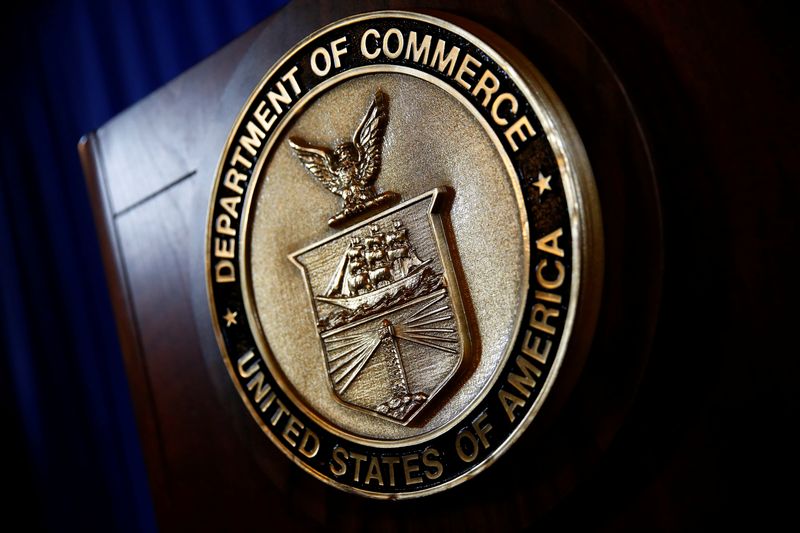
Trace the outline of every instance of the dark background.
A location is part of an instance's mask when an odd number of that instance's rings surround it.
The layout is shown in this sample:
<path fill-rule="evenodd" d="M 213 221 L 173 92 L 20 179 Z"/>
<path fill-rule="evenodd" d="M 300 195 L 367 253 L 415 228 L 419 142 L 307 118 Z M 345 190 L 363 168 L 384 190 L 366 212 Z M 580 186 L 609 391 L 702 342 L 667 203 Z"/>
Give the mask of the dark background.
<path fill-rule="evenodd" d="M 36 2 L 3 14 L 0 36 L 2 65 L 2 181 L 0 185 L 0 275 L 3 279 L 0 318 L 0 399 L 2 403 L 3 485 L 13 496 L 0 504 L 4 518 L 17 515 L 35 528 L 102 530 L 155 530 L 155 519 L 107 289 L 92 214 L 76 148 L 78 139 L 210 54 L 270 14 L 283 0 L 185 1 L 77 0 Z"/>
<path fill-rule="evenodd" d="M 665 291 L 655 350 L 629 418 L 597 473 L 567 497 L 543 526 L 618 530 L 708 528 L 730 525 L 775 525 L 796 505 L 798 360 L 797 331 L 798 224 L 797 45 L 793 18 L 778 5 L 734 1 L 674 2 L 563 0 L 563 4 L 608 57 L 629 94 L 651 146 L 663 209 L 665 258 Z M 156 525 L 85 185 L 74 146 L 80 135 L 95 128 L 267 16 L 281 2 L 235 1 L 88 1 L 36 2 L 5 14 L 2 23 L 2 180 L 0 184 L 0 274 L 2 281 L 0 384 L 3 418 L 4 485 L 14 496 L 2 502 L 3 516 L 22 516 L 35 529 L 150 530 Z"/>

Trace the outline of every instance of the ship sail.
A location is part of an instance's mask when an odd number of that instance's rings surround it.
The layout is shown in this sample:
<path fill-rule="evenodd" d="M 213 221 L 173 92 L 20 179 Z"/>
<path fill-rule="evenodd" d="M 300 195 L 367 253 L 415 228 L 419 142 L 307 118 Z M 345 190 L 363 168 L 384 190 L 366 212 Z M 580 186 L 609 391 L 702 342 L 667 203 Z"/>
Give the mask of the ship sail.
<path fill-rule="evenodd" d="M 349 261 L 348 260 L 347 254 L 344 254 L 340 260 L 334 275 L 331 279 L 324 293 L 326 297 L 338 294 L 342 294 L 344 296 L 349 296 L 350 294 L 343 291 L 343 285 Z"/>
<path fill-rule="evenodd" d="M 341 258 L 322 296 L 317 296 L 318 300 L 350 309 L 354 309 L 363 304 L 369 305 L 381 298 L 395 294 L 400 290 L 416 283 L 421 272 L 420 267 L 428 263 L 419 259 L 408 237 L 408 231 L 400 221 L 394 221 L 392 230 L 383 232 L 377 224 L 370 226 L 370 234 L 362 238 L 353 237 Z"/>

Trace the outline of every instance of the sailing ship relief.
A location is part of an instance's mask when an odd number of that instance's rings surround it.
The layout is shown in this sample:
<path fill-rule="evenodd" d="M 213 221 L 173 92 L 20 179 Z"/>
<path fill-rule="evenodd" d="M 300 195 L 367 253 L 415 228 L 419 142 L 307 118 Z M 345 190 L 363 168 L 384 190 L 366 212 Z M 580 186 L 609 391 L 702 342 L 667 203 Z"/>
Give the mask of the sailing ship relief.
<path fill-rule="evenodd" d="M 469 350 L 469 332 L 442 218 L 452 190 L 437 188 L 417 197 L 385 210 L 330 237 L 291 254 L 288 258 L 303 272 L 332 393 L 345 404 L 405 425 L 419 413 L 456 373 Z M 381 143 L 388 118 L 385 96 L 379 92 L 350 143 L 344 143 L 332 151 L 310 147 L 298 139 L 291 139 L 290 145 L 312 175 L 343 199 L 342 209 L 328 223 L 335 227 L 385 206 L 400 197 L 392 192 L 376 193 L 373 183 L 379 171 Z"/>

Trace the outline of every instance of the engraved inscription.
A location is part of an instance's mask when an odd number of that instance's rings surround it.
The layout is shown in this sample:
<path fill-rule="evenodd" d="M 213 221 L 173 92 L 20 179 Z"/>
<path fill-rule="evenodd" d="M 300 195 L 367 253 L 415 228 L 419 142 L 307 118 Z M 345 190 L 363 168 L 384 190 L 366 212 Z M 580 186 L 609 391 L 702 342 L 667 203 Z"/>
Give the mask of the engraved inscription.
<path fill-rule="evenodd" d="M 206 273 L 215 332 L 234 385 L 263 431 L 298 465 L 333 486 L 373 498 L 396 499 L 435 493 L 476 476 L 529 426 L 565 364 L 575 373 L 582 363 L 581 353 L 566 352 L 571 334 L 592 329 L 577 320 L 592 319 L 593 278 L 602 279 L 599 260 L 585 263 L 597 245 L 596 216 L 581 202 L 594 199 L 591 171 L 567 116 L 530 67 L 503 57 L 465 29 L 428 15 L 391 11 L 353 17 L 337 22 L 301 42 L 261 79 L 232 129 L 218 167 L 206 232 Z M 577 306 L 576 291 L 587 295 L 584 312 Z"/>

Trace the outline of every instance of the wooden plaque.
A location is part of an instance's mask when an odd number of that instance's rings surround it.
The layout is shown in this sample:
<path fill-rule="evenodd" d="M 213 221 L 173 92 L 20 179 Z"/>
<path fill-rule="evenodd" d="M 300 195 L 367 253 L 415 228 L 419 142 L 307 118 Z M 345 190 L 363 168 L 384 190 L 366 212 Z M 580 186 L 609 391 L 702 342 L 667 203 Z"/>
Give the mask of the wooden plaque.
<path fill-rule="evenodd" d="M 720 225 L 699 208 L 717 194 L 701 171 L 716 164 L 690 152 L 698 134 L 686 107 L 702 105 L 702 88 L 677 81 L 697 74 L 714 54 L 689 59 L 680 45 L 669 42 L 661 49 L 660 34 L 673 31 L 694 43 L 703 43 L 702 31 L 681 28 L 676 12 L 691 10 L 689 1 L 663 11 L 626 1 L 587 5 L 583 2 L 515 1 L 489 5 L 484 2 L 318 2 L 296 1 L 86 137 L 79 147 L 94 209 L 158 519 L 166 530 L 314 529 L 320 528 L 408 530 L 517 529 L 537 523 L 563 528 L 591 524 L 594 512 L 602 523 L 653 527 L 657 521 L 645 511 L 659 499 L 645 492 L 654 479 L 643 479 L 637 460 L 653 466 L 634 449 L 646 433 L 648 414 L 672 422 L 681 418 L 671 410 L 693 406 L 705 366 L 665 370 L 670 354 L 680 347 L 683 359 L 701 356 L 714 338 L 687 346 L 664 329 L 679 325 L 686 314 L 676 294 L 705 291 L 711 265 L 680 271 L 683 250 L 704 250 L 706 231 L 687 235 L 682 244 L 668 238 L 676 251 L 666 264 L 674 269 L 662 303 L 663 242 L 660 208 L 673 215 L 671 231 L 689 230 L 699 224 Z M 597 181 L 605 238 L 606 266 L 598 326 L 585 367 L 570 397 L 558 399 L 561 409 L 543 428 L 530 431 L 490 470 L 451 490 L 408 502 L 372 501 L 325 486 L 291 463 L 264 436 L 240 400 L 227 375 L 212 328 L 204 275 L 206 219 L 217 163 L 238 112 L 260 78 L 293 45 L 322 26 L 346 16 L 375 9 L 438 10 L 477 22 L 505 38 L 536 65 L 563 101 L 583 139 Z M 572 16 L 596 32 L 623 71 L 621 76 Z M 669 512 L 679 523 L 694 516 L 687 506 L 673 502 Z M 678 195 L 677 178 L 698 180 L 692 197 Z M 638 503 L 634 511 L 613 500 L 613 494 L 633 496 Z M 678 490 L 667 474 L 657 473 L 652 476 L 670 490 Z M 680 55 L 686 62 L 671 67 L 664 54 Z M 688 384 L 682 394 L 670 389 L 671 382 Z M 644 116 L 635 114 L 628 87 L 636 104 Z M 627 432 L 617 433 L 627 417 Z M 730 17 L 730 28 L 741 22 Z"/>

